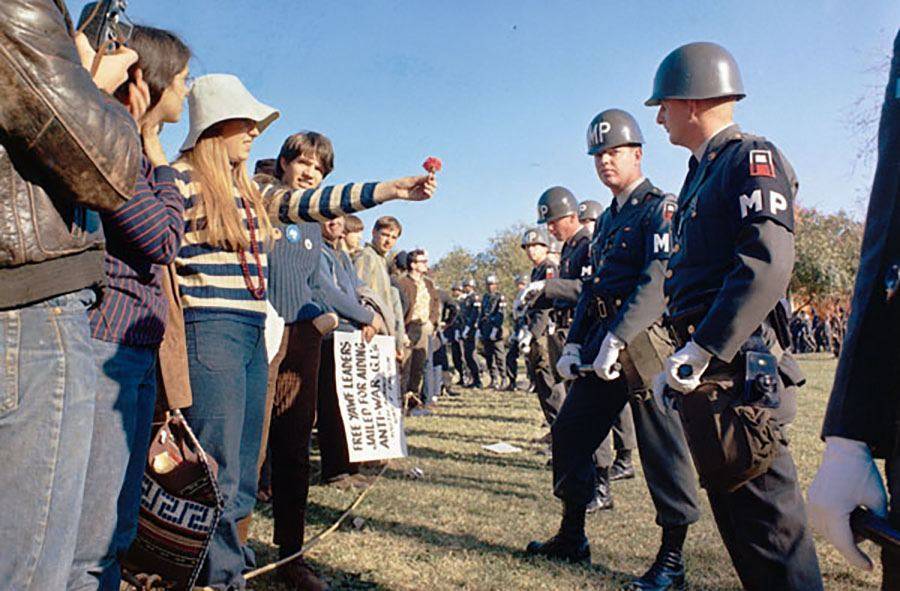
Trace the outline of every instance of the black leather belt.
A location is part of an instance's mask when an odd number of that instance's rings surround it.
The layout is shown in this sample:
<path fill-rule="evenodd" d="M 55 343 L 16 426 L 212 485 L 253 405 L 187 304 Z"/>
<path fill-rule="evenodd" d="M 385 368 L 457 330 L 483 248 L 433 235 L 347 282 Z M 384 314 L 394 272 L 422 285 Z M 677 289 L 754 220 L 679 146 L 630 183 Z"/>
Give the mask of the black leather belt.
<path fill-rule="evenodd" d="M 599 296 L 595 298 L 595 310 L 599 319 L 606 319 L 615 317 L 620 309 L 623 302 L 623 298 Z"/>
<path fill-rule="evenodd" d="M 683 347 L 687 342 L 691 340 L 697 326 L 705 317 L 709 308 L 705 303 L 686 310 L 674 316 L 665 316 L 663 322 L 675 342 L 677 348 Z"/>

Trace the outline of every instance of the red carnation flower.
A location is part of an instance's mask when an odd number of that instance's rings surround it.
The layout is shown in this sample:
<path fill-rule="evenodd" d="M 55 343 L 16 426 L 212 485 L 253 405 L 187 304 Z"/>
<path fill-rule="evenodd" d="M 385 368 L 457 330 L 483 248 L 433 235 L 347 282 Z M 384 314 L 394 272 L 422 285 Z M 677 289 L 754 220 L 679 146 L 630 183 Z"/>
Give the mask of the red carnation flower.
<path fill-rule="evenodd" d="M 426 159 L 423 164 L 423 168 L 428 172 L 433 174 L 442 170 L 442 162 L 440 158 L 431 156 Z"/>

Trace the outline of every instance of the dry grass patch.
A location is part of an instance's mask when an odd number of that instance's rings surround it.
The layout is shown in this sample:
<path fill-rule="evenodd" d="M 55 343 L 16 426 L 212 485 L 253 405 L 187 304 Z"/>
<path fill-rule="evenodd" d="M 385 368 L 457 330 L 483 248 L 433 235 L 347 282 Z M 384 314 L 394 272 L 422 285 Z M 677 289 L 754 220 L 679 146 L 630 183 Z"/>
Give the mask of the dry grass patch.
<path fill-rule="evenodd" d="M 616 510 L 588 517 L 588 534 L 592 544 L 593 562 L 589 568 L 526 557 L 522 551 L 529 540 L 551 535 L 558 525 L 560 505 L 550 494 L 551 472 L 533 439 L 545 431 L 534 394 L 463 390 L 464 396 L 446 401 L 434 416 L 408 418 L 410 458 L 394 462 L 354 514 L 366 521 L 361 529 L 346 526 L 314 548 L 308 558 L 338 590 L 539 590 L 617 589 L 648 566 L 655 554 L 659 535 L 651 502 L 642 477 L 614 484 Z M 792 431 L 792 446 L 804 491 L 812 481 L 823 447 L 818 435 L 836 363 L 826 355 L 808 355 L 801 362 L 809 380 L 801 399 L 798 419 Z M 738 590 L 739 586 L 704 499 L 704 516 L 689 532 L 686 548 L 689 588 L 699 590 Z M 817 540 L 826 589 L 877 589 L 878 576 L 849 569 L 837 553 Z M 311 487 L 308 537 L 329 526 L 354 499 L 356 494 L 315 486 Z M 261 564 L 276 559 L 271 543 L 272 522 L 269 507 L 259 507 L 251 538 Z M 483 450 L 480 446 L 502 440 L 525 449 L 523 453 L 501 456 Z M 253 589 L 273 591 L 286 589 L 271 575 L 254 582 Z M 423 479 L 413 480 L 405 474 L 415 466 L 425 471 Z"/>

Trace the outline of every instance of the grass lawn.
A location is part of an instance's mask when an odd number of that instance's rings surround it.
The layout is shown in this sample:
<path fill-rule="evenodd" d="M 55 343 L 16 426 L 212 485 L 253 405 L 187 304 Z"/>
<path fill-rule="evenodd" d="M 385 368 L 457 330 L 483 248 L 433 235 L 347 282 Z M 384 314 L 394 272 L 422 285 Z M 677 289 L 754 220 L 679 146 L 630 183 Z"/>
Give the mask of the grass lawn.
<path fill-rule="evenodd" d="M 656 553 L 659 535 L 649 494 L 639 471 L 638 478 L 614 484 L 615 510 L 588 516 L 588 533 L 592 546 L 592 566 L 584 567 L 526 557 L 522 550 L 530 539 L 549 537 L 558 527 L 560 505 L 550 494 L 551 472 L 533 439 L 543 433 L 542 417 L 534 394 L 463 390 L 464 395 L 445 402 L 434 416 L 407 418 L 410 457 L 394 462 L 353 514 L 366 522 L 360 529 L 348 524 L 313 549 L 307 559 L 339 590 L 436 590 L 451 589 L 517 590 L 617 589 L 648 566 Z M 818 435 L 836 363 L 826 355 L 803 355 L 802 366 L 809 380 L 802 392 L 798 417 L 792 431 L 792 447 L 804 491 L 810 485 L 824 446 Z M 704 513 L 699 523 L 691 528 L 685 550 L 690 589 L 720 590 L 740 588 L 704 498 Z M 834 550 L 816 540 L 826 589 L 877 589 L 878 575 L 850 569 Z M 355 493 L 315 486 L 311 487 L 308 538 L 330 525 L 354 501 Z M 270 507 L 259 505 L 250 538 L 261 565 L 276 559 L 271 541 L 272 524 Z M 520 453 L 500 456 L 483 450 L 480 446 L 502 440 L 525 449 Z M 275 575 L 266 575 L 252 582 L 251 589 L 285 590 Z M 425 477 L 413 480 L 405 475 L 413 467 L 420 467 Z M 874 546 L 864 546 L 874 555 Z"/>

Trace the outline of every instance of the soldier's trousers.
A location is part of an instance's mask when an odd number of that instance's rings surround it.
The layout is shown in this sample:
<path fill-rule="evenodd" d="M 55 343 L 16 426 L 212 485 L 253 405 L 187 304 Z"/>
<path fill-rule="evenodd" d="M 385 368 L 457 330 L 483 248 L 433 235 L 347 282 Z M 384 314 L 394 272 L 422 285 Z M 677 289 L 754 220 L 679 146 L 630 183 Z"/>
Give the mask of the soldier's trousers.
<path fill-rule="evenodd" d="M 611 465 L 620 451 L 632 451 L 638 447 L 635 430 L 635 422 L 631 406 L 626 404 L 614 422 L 610 434 L 597 450 L 596 457 L 596 463 L 598 467 L 607 467 Z"/>
<path fill-rule="evenodd" d="M 567 504 L 575 507 L 584 506 L 593 498 L 596 473 L 592 457 L 599 444 L 608 437 L 613 424 L 626 405 L 630 405 L 633 414 L 641 463 L 656 513 L 656 523 L 663 527 L 684 526 L 699 520 L 699 506 L 695 473 L 692 466 L 690 455 L 678 417 L 659 412 L 652 399 L 639 399 L 630 395 L 623 378 L 608 382 L 602 380 L 593 373 L 573 381 L 556 421 L 552 424 L 554 494 Z"/>
<path fill-rule="evenodd" d="M 475 356 L 476 354 L 476 341 L 473 335 L 463 340 L 463 349 L 466 367 L 468 368 L 472 382 L 480 385 L 481 381 L 480 376 L 480 368 Z"/>
<path fill-rule="evenodd" d="M 505 341 L 501 340 L 494 341 L 486 339 L 482 340 L 486 366 L 493 386 L 499 388 L 504 373 L 503 366 L 505 362 L 506 350 L 506 346 Z"/>
<path fill-rule="evenodd" d="M 519 347 L 517 341 L 514 341 L 508 345 L 508 351 L 506 352 L 505 359 L 504 374 L 509 383 L 516 385 L 517 383 L 518 373 Z"/>
<path fill-rule="evenodd" d="M 462 348 L 461 342 L 456 340 L 450 340 L 450 349 L 453 366 L 459 377 L 461 385 L 464 381 L 465 371 L 464 366 Z"/>
<path fill-rule="evenodd" d="M 553 335 L 549 335 L 547 339 L 549 354 L 549 360 L 553 369 L 553 376 L 556 381 L 551 388 L 549 395 L 542 399 L 541 404 L 548 422 L 552 426 L 555 419 L 558 415 L 567 397 L 571 382 L 563 380 L 556 371 L 556 365 L 564 347 L 567 335 L 567 330 L 556 330 Z M 599 468 L 609 468 L 614 461 L 613 448 L 613 434 L 608 432 L 596 448 L 593 456 L 595 466 Z M 626 449 L 634 449 L 634 424 L 630 422 L 630 438 L 625 427 L 619 428 L 623 442 L 627 437 L 630 447 L 624 447 L 615 446 L 615 450 Z M 622 423 L 622 418 L 617 416 L 615 425 Z M 628 420 L 632 419 L 629 412 Z M 541 395 L 539 390 L 539 400 Z"/>
<path fill-rule="evenodd" d="M 551 363 L 551 357 L 548 345 L 549 337 L 545 335 L 532 340 L 530 349 L 526 358 L 529 373 L 533 378 L 538 399 L 540 406 L 548 425 L 552 425 L 555 420 L 562 403 L 562 398 L 556 400 L 560 391 L 554 388 L 560 379 L 555 370 L 555 363 Z"/>
<path fill-rule="evenodd" d="M 751 590 L 821 590 L 823 586 L 814 544 L 808 527 L 803 498 L 799 487 L 795 465 L 788 447 L 780 445 L 769 470 L 731 492 L 707 489 L 707 494 L 719 532 L 744 588 Z M 783 424 L 788 424 L 796 413 L 796 388 L 788 387 L 783 390 L 781 405 L 772 415 Z M 733 381 L 740 383 L 740 374 L 734 374 Z M 680 414 L 684 422 L 684 406 Z"/>
<path fill-rule="evenodd" d="M 547 405 L 554 420 L 548 420 L 549 424 L 552 425 L 561 408 L 566 397 L 567 389 L 567 382 L 563 380 L 556 370 L 557 363 L 562 354 L 567 334 L 567 331 L 563 329 L 557 329 L 553 334 L 546 337 L 548 355 L 548 359 L 551 370 L 550 374 L 553 378 L 549 395 L 545 397 L 542 406 Z"/>

